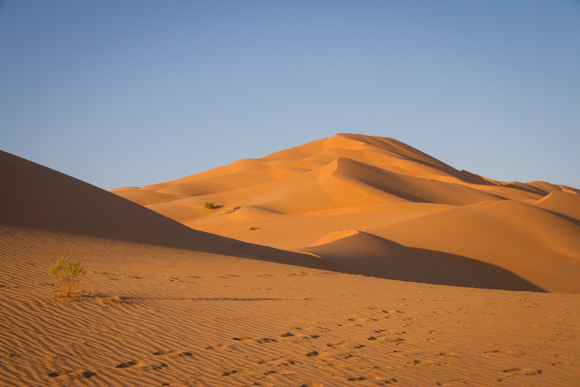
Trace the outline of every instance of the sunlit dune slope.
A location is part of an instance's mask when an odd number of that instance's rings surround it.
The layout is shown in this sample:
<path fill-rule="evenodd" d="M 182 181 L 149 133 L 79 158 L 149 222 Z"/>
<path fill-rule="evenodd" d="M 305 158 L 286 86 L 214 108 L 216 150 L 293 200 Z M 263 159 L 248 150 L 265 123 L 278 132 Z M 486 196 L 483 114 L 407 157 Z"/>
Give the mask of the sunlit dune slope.
<path fill-rule="evenodd" d="M 193 228 L 244 241 L 278 248 L 309 251 L 343 266 L 351 271 L 390 278 L 439 283 L 432 271 L 428 280 L 423 274 L 430 265 L 448 268 L 446 284 L 468 285 L 515 290 L 542 290 L 562 292 L 580 292 L 580 191 L 574 188 L 542 182 L 502 182 L 457 169 L 394 139 L 352 134 L 338 134 L 331 137 L 274 153 L 259 159 L 248 159 L 180 179 L 138 188 L 126 187 L 112 192 Z M 329 244 L 326 248 L 310 246 L 320 239 L 342 229 L 356 229 L 362 233 Z M 214 202 L 215 210 L 204 209 L 204 202 Z M 366 269 L 376 264 L 383 266 L 384 270 Z M 356 257 L 365 255 L 365 263 Z"/>

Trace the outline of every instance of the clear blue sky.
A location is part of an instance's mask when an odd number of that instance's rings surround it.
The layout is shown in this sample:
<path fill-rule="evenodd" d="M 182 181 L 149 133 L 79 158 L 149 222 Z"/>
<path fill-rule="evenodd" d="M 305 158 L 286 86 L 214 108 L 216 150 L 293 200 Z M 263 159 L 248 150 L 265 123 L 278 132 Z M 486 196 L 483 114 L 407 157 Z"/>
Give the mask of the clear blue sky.
<path fill-rule="evenodd" d="M 52 1 L 0 0 L 0 149 L 28 159 L 108 190 L 122 186 L 140 186 L 174 179 L 247 158 L 254 158 L 341 132 L 361 133 L 396 138 L 453 166 L 497 180 L 544 181 L 580 187 L 580 1 L 492 1 L 322 1 Z"/>

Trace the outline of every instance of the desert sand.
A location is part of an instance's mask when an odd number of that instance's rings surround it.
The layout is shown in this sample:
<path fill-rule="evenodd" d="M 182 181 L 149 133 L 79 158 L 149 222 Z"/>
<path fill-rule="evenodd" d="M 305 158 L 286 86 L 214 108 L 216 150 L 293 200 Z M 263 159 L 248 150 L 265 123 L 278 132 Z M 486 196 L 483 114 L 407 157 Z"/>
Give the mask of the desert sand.
<path fill-rule="evenodd" d="M 362 135 L 340 134 L 258 159 L 245 160 L 177 180 L 143 187 L 125 187 L 108 192 L 24 159 L 0 152 L 0 384 L 22 386 L 253 386 L 469 386 L 576 386 L 580 381 L 580 190 L 544 182 L 501 182 L 456 169 L 396 140 Z M 84 295 L 72 301 L 58 300 L 48 266 L 62 256 L 81 261 L 86 271 L 82 283 Z M 204 208 L 204 202 L 213 202 L 214 209 Z"/>

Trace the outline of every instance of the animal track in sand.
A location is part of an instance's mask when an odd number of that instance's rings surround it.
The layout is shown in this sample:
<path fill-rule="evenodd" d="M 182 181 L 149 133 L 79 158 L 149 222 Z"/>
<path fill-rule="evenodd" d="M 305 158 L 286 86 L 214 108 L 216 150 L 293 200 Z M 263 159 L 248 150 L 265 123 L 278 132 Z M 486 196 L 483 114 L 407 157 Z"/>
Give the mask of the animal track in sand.
<path fill-rule="evenodd" d="M 266 343 L 277 342 L 277 340 L 268 338 L 248 337 L 234 337 L 233 340 L 238 341 L 249 343 L 254 343 L 261 344 Z"/>
<path fill-rule="evenodd" d="M 119 364 L 114 367 L 117 368 L 121 368 L 133 371 L 133 370 L 142 371 L 149 371 L 159 369 L 166 366 L 165 364 L 160 362 L 154 361 L 130 361 L 124 362 Z"/>
<path fill-rule="evenodd" d="M 160 356 L 166 356 L 170 357 L 175 358 L 187 357 L 192 356 L 192 352 L 185 351 L 167 350 L 159 350 L 155 352 L 154 351 L 153 355 Z"/>
<path fill-rule="evenodd" d="M 87 371 L 80 369 L 73 369 L 71 370 L 64 370 L 56 371 L 48 373 L 48 376 L 53 378 L 69 380 L 69 381 L 81 379 L 90 378 L 93 376 L 97 375 L 96 373 Z"/>

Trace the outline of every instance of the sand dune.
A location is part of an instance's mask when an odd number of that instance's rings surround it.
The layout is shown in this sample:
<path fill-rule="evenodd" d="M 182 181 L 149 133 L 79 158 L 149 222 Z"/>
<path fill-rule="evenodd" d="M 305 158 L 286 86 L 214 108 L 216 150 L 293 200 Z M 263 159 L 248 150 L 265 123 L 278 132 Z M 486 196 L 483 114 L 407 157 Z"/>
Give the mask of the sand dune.
<path fill-rule="evenodd" d="M 110 193 L 57 172 L 0 151 L 0 350 L 0 386 L 351 386 L 355 385 L 446 386 L 466 385 L 491 386 L 506 383 L 521 386 L 574 385 L 580 378 L 580 296 L 578 292 L 578 193 L 574 188 L 541 183 L 502 183 L 453 168 L 395 140 L 355 135 L 339 135 L 253 160 L 246 160 L 174 181 L 139 188 L 126 186 Z M 84 296 L 72 301 L 58 301 L 48 266 L 62 256 L 80 260 L 87 271 L 83 279 Z M 202 207 L 205 201 L 215 202 L 213 211 Z"/>
<path fill-rule="evenodd" d="M 307 255 L 247 244 L 243 242 L 188 228 L 183 225 L 146 208 L 68 176 L 4 152 L 0 152 L 0 178 L 6 188 L 0 192 L 0 207 L 2 215 L 0 222 L 5 237 L 18 239 L 20 234 L 45 235 L 49 239 L 62 239 L 60 254 L 66 254 L 72 248 L 67 240 L 87 237 L 111 245 L 123 243 L 130 243 L 180 249 L 195 253 L 248 258 L 300 265 L 308 267 L 327 267 L 314 264 L 311 258 Z"/>
<path fill-rule="evenodd" d="M 392 139 L 350 134 L 338 134 L 332 137 L 274 153 L 259 159 L 241 160 L 230 165 L 181 179 L 136 189 L 124 189 L 115 193 L 193 228 L 253 243 L 286 249 L 302 250 L 329 233 L 342 229 L 355 229 L 405 246 L 428 251 L 432 260 L 445 258 L 445 264 L 458 271 L 478 278 L 476 286 L 515 290 L 538 290 L 580 293 L 580 223 L 580 196 L 575 189 L 543 182 L 501 182 L 456 169 L 407 145 Z M 362 247 L 350 237 L 350 248 L 342 245 L 341 250 L 353 253 Z M 206 200 L 221 206 L 218 210 L 208 211 L 201 208 Z M 166 195 L 166 201 L 152 203 L 151 195 Z M 381 249 L 369 249 L 376 252 L 376 259 L 381 260 Z M 368 270 L 358 271 L 355 262 L 353 272 L 369 274 Z M 497 272 L 503 275 L 493 275 L 491 280 L 483 278 Z M 248 227 L 257 227 L 256 232 L 248 232 Z M 183 195 L 178 200 L 169 194 Z"/>

